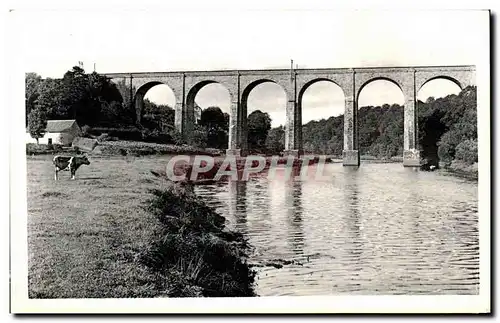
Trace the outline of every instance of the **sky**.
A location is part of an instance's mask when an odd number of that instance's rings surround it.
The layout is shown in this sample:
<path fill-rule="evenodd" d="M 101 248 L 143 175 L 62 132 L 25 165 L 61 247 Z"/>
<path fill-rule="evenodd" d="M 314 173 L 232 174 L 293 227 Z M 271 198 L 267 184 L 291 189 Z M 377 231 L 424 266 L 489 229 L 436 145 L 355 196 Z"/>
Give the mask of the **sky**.
<path fill-rule="evenodd" d="M 158 10 L 75 11 L 34 11 L 16 10 L 10 13 L 11 22 L 17 31 L 16 39 L 25 72 L 34 72 L 46 77 L 60 77 L 81 60 L 89 73 L 96 67 L 98 73 L 200 70 L 289 68 L 291 59 L 301 68 L 326 68 L 436 65 L 476 65 L 483 41 L 478 37 L 481 15 L 471 11 L 320 11 L 236 10 Z M 344 107 L 343 92 L 334 83 L 320 82 L 309 87 L 303 98 L 303 123 L 342 114 Z M 264 83 L 251 91 L 248 104 L 249 112 L 259 109 L 270 114 L 275 126 L 283 124 L 285 117 L 285 95 L 280 86 L 272 83 Z M 403 95 L 395 85 L 386 81 L 376 81 L 367 85 L 360 94 L 358 106 L 403 103 Z M 226 88 L 214 83 L 201 89 L 195 100 L 200 107 L 218 106 L 228 113 L 229 97 Z M 418 92 L 418 99 L 425 100 L 430 96 L 440 97 L 459 92 L 458 86 L 448 80 L 434 80 Z M 160 85 L 151 89 L 146 95 L 151 101 L 173 105 L 175 101 L 169 87 Z"/>

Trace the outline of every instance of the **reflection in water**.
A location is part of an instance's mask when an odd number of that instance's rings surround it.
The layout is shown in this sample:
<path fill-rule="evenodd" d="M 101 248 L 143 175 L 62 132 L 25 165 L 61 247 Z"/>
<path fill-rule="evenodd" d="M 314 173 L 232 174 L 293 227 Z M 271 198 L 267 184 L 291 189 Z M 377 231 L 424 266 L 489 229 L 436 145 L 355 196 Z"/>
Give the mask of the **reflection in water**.
<path fill-rule="evenodd" d="M 251 261 L 262 263 L 273 259 L 296 260 L 303 264 L 286 265 L 282 268 L 264 267 L 259 270 L 256 293 L 262 296 L 283 295 L 383 294 L 477 294 L 479 290 L 479 244 L 477 202 L 477 183 L 443 175 L 438 172 L 422 172 L 396 164 L 366 164 L 356 169 L 347 168 L 339 164 L 326 164 L 324 170 L 330 181 L 316 181 L 311 178 L 296 182 L 270 181 L 265 178 L 255 178 L 247 182 L 233 182 L 226 185 L 196 186 L 197 194 L 216 208 L 228 219 L 228 226 L 245 233 L 254 248 Z"/>
<path fill-rule="evenodd" d="M 288 236 L 288 241 L 292 248 L 292 252 L 298 256 L 302 256 L 304 252 L 304 236 L 302 218 L 302 214 L 303 210 L 302 205 L 302 182 L 298 180 L 284 183 L 285 187 L 285 203 L 287 210 L 287 217 L 289 228 L 287 238 Z"/>
<path fill-rule="evenodd" d="M 228 189 L 230 194 L 229 203 L 229 214 L 230 218 L 235 220 L 235 223 L 239 231 L 245 234 L 247 233 L 247 181 L 228 181 Z"/>
<path fill-rule="evenodd" d="M 362 270 L 360 261 L 363 250 L 363 244 L 360 231 L 361 229 L 361 216 L 359 202 L 359 189 L 358 185 L 359 169 L 347 168 L 345 173 L 344 202 L 347 211 L 344 218 L 346 237 L 345 245 L 343 249 L 348 253 L 348 256 L 351 260 L 348 266 L 351 266 L 353 278 L 359 277 L 359 271 Z"/>

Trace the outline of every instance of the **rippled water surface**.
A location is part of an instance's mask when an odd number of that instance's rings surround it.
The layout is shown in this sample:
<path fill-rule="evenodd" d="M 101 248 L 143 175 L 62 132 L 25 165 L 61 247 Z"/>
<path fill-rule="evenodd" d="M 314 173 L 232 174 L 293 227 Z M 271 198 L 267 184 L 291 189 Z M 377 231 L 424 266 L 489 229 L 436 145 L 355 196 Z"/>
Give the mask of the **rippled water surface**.
<path fill-rule="evenodd" d="M 280 259 L 295 262 L 282 268 L 266 267 L 259 268 L 256 292 L 262 296 L 291 295 L 376 294 L 479 294 L 479 251 L 478 242 L 477 183 L 436 172 L 422 172 L 404 167 L 400 164 L 364 164 L 358 169 L 347 168 L 339 164 L 327 164 L 323 172 L 329 180 L 309 180 L 290 182 L 257 177 L 249 181 L 197 187 L 197 193 L 206 201 L 217 208 L 227 219 L 229 226 L 246 234 L 254 248 L 251 263 L 265 263 Z"/>

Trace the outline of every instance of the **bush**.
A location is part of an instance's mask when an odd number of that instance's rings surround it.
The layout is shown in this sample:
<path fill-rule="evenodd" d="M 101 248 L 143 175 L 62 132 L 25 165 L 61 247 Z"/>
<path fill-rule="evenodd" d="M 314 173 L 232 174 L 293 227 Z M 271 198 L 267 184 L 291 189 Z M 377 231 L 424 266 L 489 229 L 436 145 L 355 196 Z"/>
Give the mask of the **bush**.
<path fill-rule="evenodd" d="M 478 144 L 477 140 L 465 140 L 456 146 L 456 149 L 455 158 L 468 164 L 471 165 L 478 161 Z"/>
<path fill-rule="evenodd" d="M 140 261 L 153 270 L 161 277 L 159 282 L 167 297 L 191 297 L 195 296 L 220 297 L 255 296 L 253 289 L 255 273 L 246 262 L 248 256 L 249 246 L 246 240 L 242 234 L 225 229 L 225 218 L 200 201 L 192 191 L 192 187 L 171 183 L 165 190 L 153 190 L 154 197 L 149 202 L 147 208 L 162 223 L 162 230 L 158 234 L 158 238 L 149 249 L 142 253 Z"/>
<path fill-rule="evenodd" d="M 84 125 L 81 129 L 82 133 L 82 137 L 91 138 L 92 138 L 91 131 L 92 130 L 90 126 L 86 125 Z"/>
<path fill-rule="evenodd" d="M 183 137 L 181 133 L 175 129 L 171 131 L 169 133 L 172 139 L 173 143 L 173 144 L 177 145 L 181 145 L 186 144 L 186 142 Z"/>
<path fill-rule="evenodd" d="M 221 155 L 220 150 L 207 148 L 207 149 L 196 148 L 188 146 L 179 146 L 168 144 L 162 144 L 146 142 L 132 141 L 122 141 L 111 141 L 103 142 L 96 147 L 92 153 L 110 155 L 134 155 L 138 156 L 156 154 L 203 154 L 213 156 Z"/>
<path fill-rule="evenodd" d="M 438 153 L 439 159 L 447 164 L 451 163 L 455 157 L 455 152 L 456 146 L 460 143 L 460 139 L 458 135 L 455 131 L 449 131 L 443 135 L 438 143 Z"/>
<path fill-rule="evenodd" d="M 107 133 L 109 136 L 118 138 L 118 140 L 126 140 L 141 141 L 143 136 L 141 131 L 138 128 L 129 126 L 129 127 L 118 128 L 96 127 L 91 128 L 90 131 L 91 135 L 95 136 L 99 136 L 105 133 Z"/>
<path fill-rule="evenodd" d="M 171 135 L 165 132 L 163 132 L 157 129 L 151 130 L 144 128 L 141 132 L 142 136 L 142 140 L 146 142 L 159 143 L 161 144 L 172 143 L 172 139 Z"/>
<path fill-rule="evenodd" d="M 207 129 L 203 127 L 196 124 L 192 132 L 188 134 L 187 143 L 192 146 L 199 148 L 206 148 L 207 146 L 207 140 L 208 134 Z"/>
<path fill-rule="evenodd" d="M 103 133 L 97 137 L 97 139 L 99 142 L 112 141 L 116 141 L 119 139 L 116 137 L 110 136 L 110 135 L 106 133 Z"/>
<path fill-rule="evenodd" d="M 26 154 L 29 155 L 53 154 L 60 153 L 65 151 L 61 145 L 59 144 L 54 144 L 50 145 L 44 144 L 39 144 L 27 143 L 26 146 Z M 72 147 L 70 151 L 75 150 Z"/>

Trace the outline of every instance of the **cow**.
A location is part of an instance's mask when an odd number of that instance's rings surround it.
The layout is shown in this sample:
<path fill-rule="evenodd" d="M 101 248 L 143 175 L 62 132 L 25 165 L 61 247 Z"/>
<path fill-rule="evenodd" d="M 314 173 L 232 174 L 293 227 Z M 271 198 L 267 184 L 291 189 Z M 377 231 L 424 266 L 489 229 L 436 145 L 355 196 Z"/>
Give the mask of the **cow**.
<path fill-rule="evenodd" d="M 75 174 L 77 169 L 82 165 L 89 165 L 90 163 L 86 155 L 80 156 L 60 156 L 58 155 L 53 158 L 53 162 L 55 167 L 55 180 L 58 180 L 58 172 L 62 170 L 66 171 L 70 171 L 71 175 L 71 179 L 75 180 Z"/>

